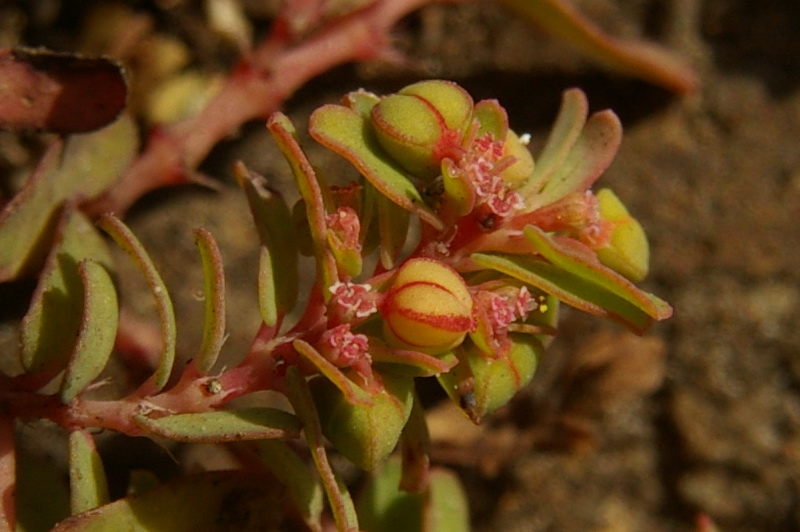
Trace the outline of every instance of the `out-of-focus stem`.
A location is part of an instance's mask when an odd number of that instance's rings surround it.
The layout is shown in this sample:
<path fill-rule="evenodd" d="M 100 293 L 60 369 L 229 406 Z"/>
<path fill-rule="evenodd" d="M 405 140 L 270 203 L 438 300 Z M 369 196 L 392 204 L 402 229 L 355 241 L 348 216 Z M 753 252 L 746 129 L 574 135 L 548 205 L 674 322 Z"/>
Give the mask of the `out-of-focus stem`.
<path fill-rule="evenodd" d="M 110 191 L 84 207 L 90 213 L 114 212 L 120 215 L 145 193 L 164 186 L 192 182 L 194 170 L 216 144 L 248 120 L 266 118 L 300 87 L 317 75 L 348 61 L 374 58 L 389 52 L 388 33 L 393 24 L 404 15 L 435 0 L 379 0 L 369 7 L 337 20 L 296 45 L 286 48 L 287 33 L 283 24 L 277 22 L 266 42 L 239 62 L 216 97 L 197 115 L 176 124 L 154 130 L 145 150 Z"/>

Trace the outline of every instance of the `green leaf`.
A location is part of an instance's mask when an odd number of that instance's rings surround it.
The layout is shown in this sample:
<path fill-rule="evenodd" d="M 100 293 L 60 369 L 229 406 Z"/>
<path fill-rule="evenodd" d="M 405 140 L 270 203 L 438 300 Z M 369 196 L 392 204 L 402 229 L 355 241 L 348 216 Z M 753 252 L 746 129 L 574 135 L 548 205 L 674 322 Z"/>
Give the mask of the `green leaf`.
<path fill-rule="evenodd" d="M 144 430 L 176 441 L 193 442 L 222 442 L 276 438 L 299 438 L 300 422 L 296 417 L 282 410 L 262 407 L 252 407 L 235 410 L 171 415 L 154 419 L 140 414 L 133 419 Z"/>
<path fill-rule="evenodd" d="M 319 481 L 311 472 L 305 460 L 301 459 L 285 442 L 278 440 L 262 440 L 257 443 L 264 464 L 287 489 L 296 508 L 306 524 L 312 530 L 317 532 L 322 530 L 321 518 L 324 504 L 324 491 Z"/>
<path fill-rule="evenodd" d="M 362 528 L 371 532 L 404 532 L 413 531 L 436 532 L 466 532 L 470 531 L 468 500 L 457 476 L 448 470 L 438 468 L 431 470 L 428 490 L 422 493 L 407 493 L 398 489 L 403 466 L 398 458 L 392 458 L 379 470 L 372 474 L 365 488 L 360 494 L 357 501 L 357 510 Z"/>
<path fill-rule="evenodd" d="M 132 258 L 142 272 L 154 298 L 157 307 L 161 328 L 162 346 L 159 365 L 154 374 L 146 385 L 145 395 L 156 393 L 166 385 L 173 367 L 176 347 L 176 322 L 172 302 L 166 287 L 154 264 L 141 243 L 127 226 L 111 214 L 106 214 L 100 218 L 97 225 L 112 237 L 117 244 Z"/>
<path fill-rule="evenodd" d="M 328 360 L 311 345 L 303 340 L 299 339 L 293 342 L 293 346 L 297 352 L 309 362 L 329 381 L 336 386 L 350 403 L 355 404 L 368 405 L 372 403 L 372 399 L 368 393 L 356 384 L 344 374 L 342 370 Z"/>
<path fill-rule="evenodd" d="M 526 16 L 543 29 L 565 40 L 587 56 L 601 64 L 616 71 L 643 79 L 679 93 L 688 93 L 696 89 L 699 83 L 696 75 L 688 65 L 664 48 L 647 42 L 618 39 L 605 34 L 602 30 L 582 15 L 567 0 L 498 0 L 502 3 Z"/>
<path fill-rule="evenodd" d="M 312 114 L 309 123 L 309 132 L 317 142 L 341 155 L 357 168 L 360 173 L 383 195 L 404 209 L 417 215 L 425 222 L 437 229 L 443 229 L 443 223 L 424 202 L 414 185 L 405 175 L 384 153 L 369 129 L 368 124 L 357 111 L 338 105 L 324 105 Z"/>
<path fill-rule="evenodd" d="M 571 193 L 588 189 L 608 167 L 616 155 L 622 139 L 622 127 L 618 117 L 612 112 L 607 110 L 593 114 L 582 128 L 576 139 L 573 135 L 575 127 L 579 122 L 565 126 L 569 131 L 566 136 L 560 139 L 551 137 L 547 143 L 556 142 L 552 159 L 545 159 L 544 169 L 538 164 L 534 170 L 532 181 L 542 180 L 541 191 L 526 198 L 526 208 L 531 211 L 555 202 Z M 565 100 L 570 98 L 565 95 Z"/>
<path fill-rule="evenodd" d="M 81 322 L 75 347 L 66 369 L 59 393 L 62 404 L 68 404 L 101 374 L 114 348 L 119 318 L 117 293 L 110 275 L 104 266 L 90 259 L 85 259 L 79 265 L 79 273 L 83 286 L 84 302 Z"/>
<path fill-rule="evenodd" d="M 371 470 L 380 465 L 395 448 L 403 428 L 408 420 L 413 401 L 413 378 L 385 374 L 382 375 L 383 389 L 372 395 L 372 404 L 367 405 L 350 403 L 338 388 L 326 378 L 319 377 L 309 382 L 321 422 L 322 432 L 340 453 L 362 469 Z"/>
<path fill-rule="evenodd" d="M 509 402 L 520 389 L 531 381 L 545 348 L 538 338 L 533 335 L 516 333 L 508 335 L 512 345 L 508 352 L 499 356 L 482 353 L 473 345 L 459 350 L 459 363 L 451 372 L 439 376 L 438 380 L 447 394 L 469 417 L 476 424 L 480 424 L 483 418 Z"/>
<path fill-rule="evenodd" d="M 306 379 L 295 366 L 290 366 L 287 370 L 287 395 L 297 416 L 302 420 L 304 435 L 327 496 L 338 530 L 353 532 L 360 530 L 354 504 L 346 486 L 331 467 L 325 448 L 320 419 L 315 402 Z"/>
<path fill-rule="evenodd" d="M 201 530 L 230 530 L 247 531 L 274 530 L 279 528 L 283 516 L 280 487 L 273 483 L 264 482 L 263 476 L 233 471 L 218 471 L 183 477 L 136 496 L 130 496 L 69 518 L 58 524 L 51 532 L 97 532 L 120 531 L 145 532 L 149 531 L 194 532 Z"/>
<path fill-rule="evenodd" d="M 268 246 L 262 245 L 259 250 L 258 295 L 259 309 L 263 320 L 266 325 L 272 327 L 276 325 L 279 319 L 284 313 L 279 308 L 277 293 L 280 285 L 276 282 L 275 275 L 275 270 L 273 266 L 272 254 Z"/>
<path fill-rule="evenodd" d="M 642 292 L 622 276 L 602 265 L 598 261 L 566 248 L 563 243 L 557 243 L 537 228 L 529 225 L 524 231 L 526 237 L 547 262 L 537 258 L 514 255 L 486 254 L 474 254 L 470 257 L 478 265 L 504 273 L 553 295 L 565 303 L 590 313 L 615 320 L 640 333 L 647 329 L 654 321 L 668 318 L 673 311 L 667 303 L 653 295 Z"/>
<path fill-rule="evenodd" d="M 367 121 L 370 117 L 372 108 L 380 101 L 380 97 L 374 94 L 364 90 L 360 90 L 347 93 L 343 99 L 343 103 L 349 108 L 355 111 Z"/>
<path fill-rule="evenodd" d="M 56 371 L 66 365 L 73 351 L 81 325 L 81 318 L 84 308 L 84 287 L 78 267 L 80 261 L 89 258 L 110 269 L 112 261 L 106 245 L 101 236 L 85 215 L 69 207 L 63 211 L 56 233 L 56 241 L 46 261 L 45 267 L 33 296 L 31 306 L 22 322 L 21 339 L 21 361 L 24 368 L 29 372 Z"/>
<path fill-rule="evenodd" d="M 557 170 L 562 166 L 570 151 L 576 142 L 586 122 L 588 114 L 588 101 L 584 92 L 579 89 L 571 89 L 563 92 L 561 105 L 557 116 L 544 147 L 543 147 L 536 160 L 536 164 L 530 181 L 517 191 L 524 196 L 539 192 Z"/>
<path fill-rule="evenodd" d="M 289 119 L 281 113 L 274 113 L 268 120 L 267 126 L 291 168 L 297 183 L 300 194 L 305 202 L 309 226 L 316 253 L 318 273 L 326 300 L 330 297 L 328 288 L 338 281 L 337 267 L 334 256 L 327 245 L 326 238 L 327 227 L 325 218 L 326 212 L 325 199 L 319 178 L 297 142 L 295 128 Z"/>
<path fill-rule="evenodd" d="M 204 277 L 204 305 L 205 309 L 204 318 L 203 338 L 200 353 L 195 360 L 198 370 L 203 374 L 207 374 L 215 364 L 225 339 L 226 316 L 225 311 L 225 280 L 221 254 L 215 240 L 209 232 L 203 229 L 194 230 L 196 244 L 201 257 Z"/>
<path fill-rule="evenodd" d="M 505 139 L 508 128 L 508 117 L 505 109 L 501 106 L 497 100 L 481 100 L 474 105 L 473 112 L 473 119 L 477 120 L 479 124 L 477 134 L 482 135 L 486 133 L 491 133 L 494 138 L 498 140 Z"/>
<path fill-rule="evenodd" d="M 70 504 L 72 516 L 103 505 L 109 502 L 109 497 L 106 477 L 101 459 L 97 451 L 92 437 L 86 430 L 76 430 L 69 433 L 69 467 L 70 489 Z"/>
<path fill-rule="evenodd" d="M 123 171 L 129 164 L 137 150 L 137 130 L 130 117 L 122 116 L 112 124 L 96 132 L 69 137 L 65 142 L 57 141 L 49 148 L 21 191 L 0 211 L 0 282 L 17 279 L 33 272 L 39 268 L 51 245 L 55 228 L 59 218 L 58 212 L 65 201 L 90 199 L 99 195 L 114 184 Z"/>
<path fill-rule="evenodd" d="M 240 186 L 244 189 L 259 237 L 262 245 L 268 249 L 270 262 L 265 264 L 263 251 L 259 277 L 259 290 L 262 315 L 267 323 L 271 325 L 267 318 L 275 322 L 278 314 L 284 315 L 290 312 L 296 304 L 298 289 L 298 251 L 297 240 L 293 231 L 294 224 L 288 207 L 279 194 L 269 189 L 265 178 L 251 171 L 242 163 L 237 163 L 234 167 L 234 173 Z M 268 292 L 262 290 L 274 290 L 274 310 L 266 308 Z M 271 288 L 260 283 L 268 282 L 267 274 L 272 280 Z"/>

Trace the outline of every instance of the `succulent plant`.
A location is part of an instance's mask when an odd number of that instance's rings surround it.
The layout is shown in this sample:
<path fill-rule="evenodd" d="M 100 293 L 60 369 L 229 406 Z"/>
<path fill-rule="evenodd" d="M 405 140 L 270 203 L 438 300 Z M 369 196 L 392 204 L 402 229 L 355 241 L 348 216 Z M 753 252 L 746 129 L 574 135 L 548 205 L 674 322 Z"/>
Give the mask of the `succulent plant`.
<path fill-rule="evenodd" d="M 265 179 L 238 163 L 234 173 L 247 198 L 260 238 L 258 298 L 263 322 L 247 356 L 234 367 L 215 369 L 225 336 L 224 278 L 220 253 L 211 234 L 201 229 L 194 233 L 204 272 L 205 333 L 198 355 L 180 372 L 174 369 L 176 342 L 175 318 L 169 294 L 146 250 L 126 225 L 108 213 L 95 226 L 72 204 L 60 206 L 55 247 L 46 260 L 43 276 L 23 325 L 22 374 L 2 382 L 18 402 L 5 401 L 3 415 L 49 417 L 72 432 L 71 479 L 76 496 L 73 510 L 80 525 L 116 527 L 132 518 L 130 507 L 106 503 L 105 479 L 96 469 L 98 459 L 88 427 L 109 428 L 129 435 L 158 437 L 187 442 L 261 441 L 260 446 L 239 449 L 253 462 L 253 449 L 283 457 L 276 463 L 265 458 L 263 462 L 283 484 L 308 527 L 321 530 L 323 491 L 339 530 L 358 530 L 356 507 L 329 461 L 326 442 L 360 468 L 398 474 L 396 466 L 381 467 L 400 442 L 403 447 L 402 484 L 423 495 L 406 501 L 427 519 L 436 517 L 422 501 L 462 497 L 450 476 L 427 472 L 427 438 L 423 409 L 415 392 L 415 379 L 436 377 L 446 393 L 475 424 L 510 401 L 534 376 L 540 358 L 557 331 L 561 303 L 619 322 L 637 333 L 672 314 L 669 304 L 633 285 L 647 274 L 649 256 L 644 230 L 611 191 L 590 188 L 612 161 L 621 138 L 620 120 L 609 110 L 588 117 L 586 97 L 578 90 L 567 91 L 551 135 L 536 159 L 528 149 L 528 137 L 510 130 L 505 109 L 495 100 L 474 101 L 464 89 L 450 81 L 428 80 L 382 96 L 358 90 L 345 96 L 342 104 L 325 105 L 310 115 L 309 132 L 316 141 L 353 163 L 352 183 L 337 187 L 327 185 L 303 151 L 289 118 L 276 112 L 266 124 L 293 171 L 301 199 L 292 209 Z M 86 395 L 113 352 L 119 316 L 110 255 L 98 227 L 128 254 L 142 272 L 158 310 L 161 344 L 150 376 L 123 399 L 97 400 Z M 221 501 L 237 484 L 209 475 L 199 479 L 197 491 L 178 483 L 166 497 L 177 505 L 200 494 Z M 265 406 L 229 408 L 232 399 L 264 390 L 280 391 L 289 400 L 292 410 Z M 107 137 L 81 137 L 68 146 L 67 156 L 91 158 Z M 313 256 L 315 268 L 301 309 L 298 267 L 301 251 Z M 319 475 L 307 471 L 299 453 L 284 441 L 302 437 Z M 52 397 L 38 390 L 58 376 L 58 393 Z M 385 506 L 368 508 L 369 519 L 382 520 Z M 112 131 L 131 132 L 123 118 Z M 40 332 L 49 325 L 56 335 L 49 339 Z M 51 315 L 65 318 L 54 328 Z"/>

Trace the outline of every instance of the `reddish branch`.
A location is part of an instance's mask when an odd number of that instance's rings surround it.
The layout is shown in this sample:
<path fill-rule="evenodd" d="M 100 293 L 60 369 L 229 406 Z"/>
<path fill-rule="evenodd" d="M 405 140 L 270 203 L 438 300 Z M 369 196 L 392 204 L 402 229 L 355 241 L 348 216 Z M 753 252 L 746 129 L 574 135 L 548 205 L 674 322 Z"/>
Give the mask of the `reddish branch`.
<path fill-rule="evenodd" d="M 106 212 L 124 213 L 137 199 L 152 190 L 165 186 L 197 181 L 195 169 L 218 142 L 249 120 L 264 119 L 310 79 L 334 67 L 350 61 L 394 56 L 389 37 L 390 28 L 403 16 L 436 0 L 378 0 L 368 7 L 336 20 L 302 41 L 295 43 L 285 16 L 277 20 L 265 41 L 250 54 L 241 59 L 218 94 L 198 115 L 175 124 L 154 130 L 144 151 L 109 192 L 87 205 L 85 209 L 94 214 Z"/>

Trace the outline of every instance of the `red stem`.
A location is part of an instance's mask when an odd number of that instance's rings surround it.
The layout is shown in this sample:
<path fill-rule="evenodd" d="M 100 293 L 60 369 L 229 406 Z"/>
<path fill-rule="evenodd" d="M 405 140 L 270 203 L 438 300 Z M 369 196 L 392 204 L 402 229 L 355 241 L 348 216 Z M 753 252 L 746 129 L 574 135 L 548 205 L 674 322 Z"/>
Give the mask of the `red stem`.
<path fill-rule="evenodd" d="M 109 192 L 84 207 L 86 211 L 95 215 L 111 211 L 121 215 L 140 197 L 149 191 L 168 185 L 186 183 L 193 179 L 194 170 L 216 144 L 248 120 L 265 118 L 274 111 L 294 92 L 314 77 L 336 66 L 353 60 L 375 58 L 389 51 L 388 32 L 397 20 L 414 10 L 436 0 L 378 0 L 373 5 L 337 20 L 293 47 L 287 48 L 287 35 L 285 24 L 277 21 L 268 39 L 251 54 L 241 60 L 215 98 L 196 116 L 154 131 L 145 150 Z"/>

